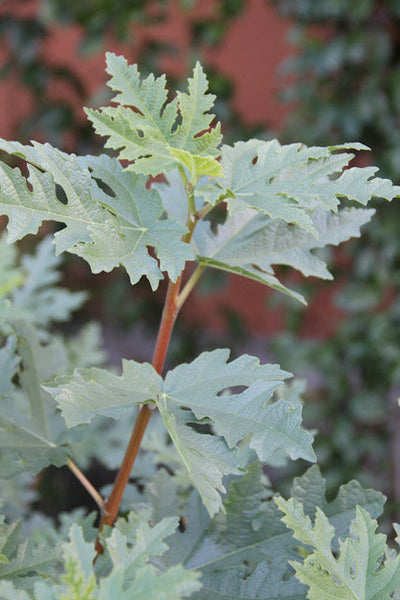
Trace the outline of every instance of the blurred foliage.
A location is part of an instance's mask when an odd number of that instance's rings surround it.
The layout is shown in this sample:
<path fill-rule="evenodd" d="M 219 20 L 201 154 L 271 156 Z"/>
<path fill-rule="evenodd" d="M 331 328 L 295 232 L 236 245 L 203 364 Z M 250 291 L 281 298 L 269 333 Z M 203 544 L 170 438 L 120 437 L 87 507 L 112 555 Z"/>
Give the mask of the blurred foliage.
<path fill-rule="evenodd" d="M 11 75 L 17 78 L 21 87 L 31 94 L 33 101 L 33 109 L 28 116 L 22 119 L 19 124 L 19 128 L 14 135 L 24 141 L 41 134 L 51 141 L 60 144 L 63 135 L 67 131 L 82 142 L 87 140 L 91 133 L 89 125 L 78 123 L 73 113 L 73 107 L 67 102 L 54 102 L 49 99 L 48 92 L 49 87 L 52 82 L 61 81 L 65 82 L 68 88 L 73 90 L 75 96 L 83 101 L 85 97 L 84 86 L 75 73 L 69 69 L 52 66 L 47 64 L 42 60 L 41 49 L 41 44 L 48 34 L 46 26 L 39 17 L 18 18 L 12 12 L 0 15 L 0 39 L 8 50 L 1 65 L 0 76 L 3 80 Z"/>
<path fill-rule="evenodd" d="M 348 246 L 348 257 L 352 262 L 352 281 L 347 281 L 346 268 L 338 265 L 336 276 L 347 282 L 336 301 L 347 313 L 334 336 L 322 343 L 301 339 L 301 315 L 291 311 L 287 317 L 292 326 L 292 334 L 275 341 L 275 350 L 279 358 L 296 344 L 296 365 L 282 365 L 309 376 L 311 389 L 306 415 L 307 424 L 317 427 L 322 435 L 317 437 L 317 451 L 330 485 L 356 477 L 368 484 L 379 485 L 393 502 L 392 507 L 397 519 L 400 511 L 400 418 L 397 400 L 400 390 L 400 209 L 395 202 L 381 210 L 376 202 L 378 214 L 362 239 Z M 373 155 L 366 157 L 397 183 L 400 179 L 400 5 L 396 0 L 356 0 L 349 5 L 345 0 L 269 0 L 281 14 L 294 20 L 291 37 L 297 53 L 284 65 L 284 73 L 291 78 L 281 96 L 293 106 L 283 137 L 290 141 L 302 139 L 309 144 L 324 144 L 358 140 L 374 148 Z"/>
<path fill-rule="evenodd" d="M 84 33 L 79 49 L 80 56 L 90 56 L 96 53 L 103 55 L 111 38 L 128 45 L 135 43 L 135 26 L 143 31 L 168 20 L 170 4 L 167 0 L 117 0 L 113 2 L 106 0 L 90 0 L 83 2 L 71 2 L 67 0 L 40 0 L 37 12 L 26 16 L 19 15 L 19 8 L 24 8 L 25 0 L 15 0 L 0 12 L 0 40 L 7 49 L 1 65 L 0 75 L 3 79 L 11 74 L 17 77 L 20 84 L 33 97 L 33 108 L 29 115 L 21 120 L 14 137 L 24 142 L 34 138 L 46 139 L 52 144 L 65 148 L 66 133 L 76 152 L 87 152 L 93 149 L 93 133 L 89 122 L 77 118 L 74 108 L 91 103 L 85 83 L 77 72 L 70 66 L 61 67 L 55 66 L 43 59 L 42 45 L 50 35 L 53 26 L 79 26 Z M 231 20 L 241 14 L 245 7 L 244 0 L 226 0 L 216 3 L 214 14 L 206 18 L 194 10 L 199 0 L 179 0 L 178 5 L 186 18 L 191 45 L 190 52 L 186 58 L 188 71 L 201 54 L 201 46 L 219 45 L 223 40 Z M 211 91 L 220 97 L 216 109 L 218 119 L 225 119 L 228 137 L 242 133 L 243 128 L 238 117 L 232 114 L 228 106 L 233 86 L 229 79 L 214 69 L 208 71 Z M 160 60 L 167 55 L 177 56 L 178 48 L 161 38 L 150 37 L 137 50 L 135 58 L 141 65 L 142 72 L 160 74 Z M 66 91 L 61 102 L 48 94 L 52 84 L 61 82 Z M 170 77 L 171 85 L 179 87 L 179 82 Z M 257 129 L 248 132 L 248 137 Z M 75 58 L 79 63 L 79 53 Z"/>
<path fill-rule="evenodd" d="M 395 0 L 356 0 L 351 3 L 351 11 L 345 0 L 323 0 L 319 2 L 291 0 L 271 0 L 281 14 L 296 20 L 291 32 L 291 41 L 298 52 L 285 63 L 284 71 L 291 74 L 291 81 L 282 93 L 283 100 L 293 103 L 294 108 L 288 121 L 285 136 L 290 139 L 297 138 L 300 131 L 305 144 L 321 144 L 358 140 L 374 148 L 374 157 L 384 175 L 398 180 L 400 175 L 400 4 Z"/>

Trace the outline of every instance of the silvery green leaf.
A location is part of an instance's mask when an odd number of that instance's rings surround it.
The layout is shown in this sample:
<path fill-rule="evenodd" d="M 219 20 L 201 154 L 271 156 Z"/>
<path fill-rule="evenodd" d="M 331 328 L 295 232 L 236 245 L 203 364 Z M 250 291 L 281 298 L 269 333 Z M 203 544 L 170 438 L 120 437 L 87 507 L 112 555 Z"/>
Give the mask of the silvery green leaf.
<path fill-rule="evenodd" d="M 118 160 L 107 157 L 80 157 L 66 154 L 46 144 L 35 143 L 25 147 L 15 142 L 0 141 L 0 148 L 8 152 L 24 156 L 30 165 L 27 181 L 17 169 L 12 169 L 3 163 L 0 167 L 0 213 L 8 216 L 9 243 L 32 233 L 36 233 L 42 222 L 48 220 L 61 223 L 66 226 L 55 234 L 54 238 L 57 254 L 67 250 L 87 260 L 93 272 L 110 271 L 121 264 L 125 267 L 133 285 L 145 274 L 154 290 L 163 276 L 161 271 L 165 269 L 174 281 L 183 268 L 186 260 L 190 260 L 193 256 L 189 245 L 180 240 L 187 229 L 175 221 L 162 218 L 163 209 L 156 190 L 146 190 L 146 177 L 124 172 Z M 160 263 L 148 253 L 148 247 L 154 247 Z"/>
<path fill-rule="evenodd" d="M 97 133 L 107 137 L 106 147 L 120 150 L 118 158 L 130 161 L 127 169 L 146 175 L 154 175 L 171 170 L 180 164 L 186 166 L 193 164 L 195 173 L 204 171 L 204 162 L 213 168 L 219 170 L 215 157 L 219 154 L 219 145 L 221 141 L 220 124 L 210 131 L 210 126 L 213 116 L 209 111 L 213 105 L 215 97 L 207 93 L 208 81 L 199 62 L 193 70 L 193 77 L 188 79 L 188 93 L 178 92 L 176 96 L 169 102 L 165 76 L 155 78 L 152 74 L 143 80 L 136 65 L 129 65 L 123 57 L 107 53 L 107 71 L 111 76 L 109 86 L 118 93 L 112 98 L 118 107 L 106 107 L 99 110 L 86 109 L 86 113 L 93 124 Z"/>

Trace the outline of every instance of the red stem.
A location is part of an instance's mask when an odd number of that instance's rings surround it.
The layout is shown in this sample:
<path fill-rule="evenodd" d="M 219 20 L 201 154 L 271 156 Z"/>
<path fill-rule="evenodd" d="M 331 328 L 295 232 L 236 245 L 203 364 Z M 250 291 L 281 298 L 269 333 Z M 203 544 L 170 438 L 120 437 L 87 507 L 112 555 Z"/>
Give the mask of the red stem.
<path fill-rule="evenodd" d="M 143 436 L 153 410 L 144 403 L 140 409 L 120 468 L 115 480 L 111 494 L 104 504 L 99 528 L 100 532 L 104 525 L 112 526 L 117 516 L 120 503 L 126 486 L 129 480 L 133 465 L 139 450 Z M 174 323 L 178 312 L 177 299 L 180 290 L 182 273 L 175 283 L 170 281 L 168 287 L 158 334 L 153 357 L 152 364 L 156 371 L 161 374 L 164 364 Z M 96 544 L 96 549 L 97 553 L 102 553 L 103 549 L 98 538 Z"/>

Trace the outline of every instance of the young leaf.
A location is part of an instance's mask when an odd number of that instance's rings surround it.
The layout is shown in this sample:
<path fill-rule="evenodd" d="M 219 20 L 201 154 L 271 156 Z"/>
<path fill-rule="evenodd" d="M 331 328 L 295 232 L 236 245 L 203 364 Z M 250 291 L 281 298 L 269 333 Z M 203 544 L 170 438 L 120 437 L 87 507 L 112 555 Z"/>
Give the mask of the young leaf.
<path fill-rule="evenodd" d="M 60 599 L 63 598 L 92 600 L 96 600 L 98 596 L 96 592 L 97 585 L 95 576 L 93 570 L 93 561 L 95 552 L 93 544 L 85 542 L 81 528 L 76 525 L 72 525 L 70 532 L 70 541 L 64 544 L 64 555 L 65 573 L 62 577 L 64 591 L 63 595 L 57 595 Z"/>
<path fill-rule="evenodd" d="M 394 558 L 390 556 L 386 544 L 386 536 L 376 533 L 377 523 L 363 507 L 356 506 L 356 517 L 352 522 L 349 535 L 340 545 L 340 554 L 336 557 L 332 551 L 331 544 L 335 531 L 323 511 L 317 507 L 314 526 L 309 517 L 304 515 L 302 505 L 294 499 L 284 500 L 278 498 L 277 503 L 285 515 L 282 519 L 293 532 L 296 539 L 313 548 L 303 563 L 295 561 L 291 562 L 296 571 L 296 577 L 309 588 L 307 596 L 310 600 L 328 600 L 335 598 L 346 600 L 389 600 L 392 593 L 400 589 L 400 554 Z"/>
<path fill-rule="evenodd" d="M 277 140 L 266 142 L 252 139 L 247 142 L 238 142 L 232 147 L 224 146 L 222 150 L 222 166 L 224 177 L 221 183 L 233 193 L 233 198 L 227 197 L 228 209 L 231 214 L 243 213 L 247 208 L 255 209 L 274 219 L 279 219 L 296 225 L 317 236 L 317 232 L 311 218 L 311 214 L 318 206 L 336 212 L 342 196 L 366 205 L 372 197 L 381 197 L 390 200 L 400 195 L 400 187 L 392 185 L 391 181 L 374 177 L 378 168 L 372 167 L 346 169 L 338 178 L 329 178 L 340 173 L 353 157 L 353 154 L 338 152 L 344 148 L 367 149 L 359 144 L 328 147 L 308 147 L 301 144 L 293 144 L 281 146 Z"/>
<path fill-rule="evenodd" d="M 165 75 L 155 79 L 152 74 L 142 81 L 136 65 L 128 65 L 124 57 L 106 53 L 107 71 L 111 76 L 109 86 L 117 93 L 112 100 L 120 106 L 103 108 L 98 111 L 86 109 L 86 113 L 94 125 L 96 132 L 107 137 L 106 147 L 120 149 L 119 158 L 130 161 L 127 169 L 146 175 L 154 175 L 171 170 L 179 164 L 187 165 L 188 155 L 192 155 L 197 173 L 202 158 L 216 170 L 214 157 L 219 155 L 218 147 L 221 141 L 220 124 L 210 131 L 210 126 L 214 116 L 208 112 L 212 108 L 215 96 L 207 93 L 208 83 L 200 63 L 196 64 L 192 77 L 188 81 L 188 93 L 178 92 L 176 97 L 168 103 Z M 174 149 L 185 151 L 185 155 L 174 154 Z"/>
<path fill-rule="evenodd" d="M 65 224 L 65 228 L 55 234 L 55 242 L 57 253 L 67 250 L 87 260 L 93 272 L 110 271 L 121 264 L 125 267 L 133 285 L 145 274 L 154 290 L 163 276 L 157 262 L 148 252 L 148 246 L 155 248 L 161 267 L 175 280 L 192 254 L 189 245 L 180 240 L 187 229 L 173 220 L 162 218 L 163 209 L 156 190 L 145 190 L 146 178 L 124 172 L 117 160 L 106 157 L 78 157 L 61 152 L 48 144 L 42 145 L 34 142 L 32 147 L 12 142 L 0 141 L 0 148 L 8 152 L 23 156 L 31 165 L 27 182 L 17 169 L 12 169 L 4 164 L 0 166 L 0 212 L 8 216 L 9 241 L 14 241 L 30 233 L 35 233 L 44 220 L 51 220 Z M 28 181 L 32 191 L 26 186 Z M 104 183 L 107 194 L 102 188 Z"/>

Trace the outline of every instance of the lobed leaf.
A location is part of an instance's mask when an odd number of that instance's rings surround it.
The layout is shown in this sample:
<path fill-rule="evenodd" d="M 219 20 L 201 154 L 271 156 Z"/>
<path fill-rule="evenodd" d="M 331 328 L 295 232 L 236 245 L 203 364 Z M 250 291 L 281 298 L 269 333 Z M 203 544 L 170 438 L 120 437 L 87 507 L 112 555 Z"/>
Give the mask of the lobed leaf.
<path fill-rule="evenodd" d="M 225 514 L 207 521 L 199 500 L 192 496 L 185 504 L 182 512 L 187 527 L 184 533 L 177 532 L 169 541 L 170 550 L 164 558 L 168 564 L 182 563 L 187 569 L 201 572 L 202 589 L 193 596 L 193 600 L 205 600 L 222 597 L 227 600 L 305 600 L 307 587 L 297 580 L 288 562 L 299 552 L 300 544 L 294 543 L 291 534 L 280 520 L 279 511 L 274 499 L 268 500 L 270 491 L 263 480 L 260 463 L 253 463 L 243 477 L 231 483 L 228 495 L 224 502 Z M 325 496 L 325 483 L 317 466 L 313 466 L 301 477 L 295 479 L 291 495 L 300 501 L 307 500 L 307 513 L 313 516 L 319 501 L 340 535 L 347 535 L 358 504 L 364 507 L 375 517 L 381 513 L 384 501 L 383 495 L 371 490 L 363 490 L 357 482 L 351 482 L 341 488 L 338 496 L 333 503 L 327 503 Z"/>
<path fill-rule="evenodd" d="M 375 211 L 368 209 L 359 209 L 352 208 L 340 210 L 336 215 L 322 209 L 316 209 L 311 220 L 314 229 L 317 233 L 317 237 L 299 227 L 291 226 L 277 219 L 273 220 L 253 210 L 248 210 L 243 214 L 230 217 L 225 224 L 219 225 L 216 233 L 204 222 L 196 229 L 193 242 L 200 264 L 245 276 L 269 286 L 305 303 L 304 297 L 283 285 L 275 275 L 273 265 L 286 265 L 298 270 L 306 276 L 312 276 L 327 279 L 333 279 L 324 261 L 313 253 L 314 250 L 330 245 L 337 245 L 343 241 L 360 235 L 360 227 L 370 220 Z"/>
<path fill-rule="evenodd" d="M 212 516 L 220 507 L 220 501 L 214 489 L 224 491 L 221 478 L 226 471 L 218 468 L 217 456 L 223 466 L 222 455 L 235 457 L 237 443 L 245 439 L 261 461 L 267 461 L 282 449 L 293 459 L 301 457 L 311 461 L 315 460 L 311 445 L 313 436 L 301 428 L 301 404 L 282 401 L 272 402 L 273 393 L 290 374 L 283 371 L 276 365 L 260 365 L 258 359 L 245 355 L 227 364 L 229 350 L 216 350 L 203 353 L 192 363 L 179 366 L 167 374 L 163 392 L 156 401 L 163 420 L 188 470 L 194 484 L 198 489 L 207 508 Z M 209 423 L 214 436 L 196 428 L 196 423 L 200 425 Z M 236 386 L 245 386 L 245 390 L 239 393 L 229 391 Z M 217 455 L 212 454 L 213 460 L 209 461 L 206 456 L 214 447 L 217 451 Z M 237 473 L 241 461 L 236 457 L 237 469 L 228 472 Z M 213 484 L 211 488 L 207 483 L 211 476 Z"/>
<path fill-rule="evenodd" d="M 60 559 L 58 548 L 44 543 L 37 543 L 34 539 L 30 538 L 24 539 L 21 529 L 22 525 L 21 521 L 16 521 L 10 524 L 5 524 L 2 517 L 0 519 L 0 590 L 8 588 L 4 581 L 11 580 L 22 587 L 32 587 L 33 583 L 39 579 L 53 574 L 55 565 Z"/>
<path fill-rule="evenodd" d="M 243 441 L 264 461 L 273 460 L 275 456 L 288 455 L 294 459 L 301 457 L 313 461 L 312 436 L 301 427 L 301 401 L 294 395 L 273 401 L 274 392 L 290 374 L 283 371 L 276 365 L 260 365 L 258 359 L 245 355 L 227 364 L 229 350 L 217 350 L 200 355 L 192 364 L 181 365 L 167 374 L 164 382 L 151 365 L 124 360 L 121 377 L 101 369 L 76 370 L 72 376 L 60 379 L 45 388 L 55 399 L 63 413 L 69 427 L 89 422 L 96 414 L 118 418 L 129 408 L 139 403 L 153 401 L 158 407 L 166 428 L 180 455 L 193 483 L 199 491 L 210 514 L 215 514 L 221 507 L 221 492 L 225 491 L 223 480 L 224 475 L 240 473 L 245 466 L 237 444 Z M 235 386 L 246 387 L 244 391 L 235 394 Z"/>
<path fill-rule="evenodd" d="M 105 156 L 99 157 L 80 157 L 65 154 L 47 144 L 42 145 L 34 142 L 32 147 L 12 142 L 0 141 L 0 148 L 7 152 L 22 156 L 30 163 L 27 181 L 17 169 L 12 169 L 4 164 L 0 166 L 0 212 L 8 216 L 9 241 L 15 241 L 30 233 L 36 233 L 42 222 L 48 220 L 64 223 L 65 227 L 54 236 L 57 253 L 69 251 L 87 260 L 93 272 L 110 271 L 121 264 L 126 269 L 133 285 L 145 274 L 154 290 L 163 276 L 161 270 L 165 270 L 174 281 L 192 255 L 189 245 L 180 240 L 187 229 L 174 220 L 162 218 L 163 209 L 156 190 L 146 190 L 146 177 L 124 172 L 118 161 Z M 154 248 L 161 264 L 149 254 L 148 247 Z"/>
<path fill-rule="evenodd" d="M 96 132 L 109 138 L 104 146 L 119 150 L 119 158 L 130 162 L 126 169 L 145 175 L 154 175 L 171 170 L 180 164 L 187 166 L 188 161 L 194 160 L 197 174 L 202 171 L 200 164 L 213 165 L 216 170 L 214 157 L 218 156 L 221 136 L 219 123 L 214 129 L 209 130 L 214 116 L 208 112 L 212 108 L 215 96 L 207 94 L 208 82 L 199 62 L 193 70 L 193 77 L 188 80 L 188 93 L 178 92 L 174 100 L 168 101 L 168 93 L 165 76 L 155 78 L 152 74 L 142 80 L 136 65 L 128 65 L 124 57 L 106 53 L 107 71 L 111 76 L 109 86 L 118 93 L 111 99 L 119 106 L 103 108 L 97 111 L 86 108 L 86 113 L 94 125 Z M 176 150 L 185 152 L 185 155 L 176 154 Z"/>
<path fill-rule="evenodd" d="M 331 545 L 335 532 L 327 517 L 321 509 L 317 507 L 314 525 L 304 513 L 301 503 L 292 498 L 287 501 L 278 498 L 277 503 L 285 515 L 282 519 L 294 533 L 294 537 L 313 549 L 302 563 L 295 561 L 291 563 L 296 571 L 296 577 L 309 588 L 306 596 L 311 600 L 327 600 L 333 598 L 348 600 L 389 600 L 394 592 L 400 590 L 400 554 L 394 558 L 389 553 L 386 544 L 386 536 L 376 533 L 377 523 L 364 508 L 356 506 L 356 515 L 351 524 L 349 536 L 340 542 L 340 552 L 338 556 L 333 553 Z"/>
<path fill-rule="evenodd" d="M 55 286 L 61 280 L 61 274 L 59 270 L 61 263 L 61 258 L 55 255 L 54 249 L 49 236 L 39 242 L 33 255 L 26 254 L 22 255 L 19 270 L 22 280 L 22 285 L 14 286 L 11 295 L 11 299 L 13 306 L 23 318 L 29 320 L 39 326 L 45 326 L 55 321 L 66 321 L 71 317 L 71 313 L 81 307 L 87 297 L 86 292 L 75 292 Z"/>
<path fill-rule="evenodd" d="M 121 377 L 104 369 L 95 368 L 85 369 L 75 369 L 73 376 L 60 377 L 44 389 L 53 396 L 62 412 L 68 427 L 73 427 L 78 424 L 89 423 L 94 416 L 101 415 L 118 419 L 128 408 L 155 398 L 158 392 L 161 378 L 149 363 L 138 363 L 134 361 L 123 360 L 123 369 Z"/>
<path fill-rule="evenodd" d="M 63 444 L 63 434 L 65 427 L 56 412 L 56 408 L 49 396 L 41 387 L 42 381 L 53 375 L 64 366 L 64 354 L 58 355 L 59 347 L 55 344 L 42 345 L 32 325 L 23 321 L 12 323 L 17 340 L 17 345 L 12 347 L 17 353 L 11 359 L 18 368 L 19 387 L 8 391 L 7 398 L 0 399 L 0 477 L 10 477 L 22 472 L 38 473 L 41 469 L 50 464 L 61 466 L 68 460 L 68 450 Z"/>
<path fill-rule="evenodd" d="M 336 212 L 341 198 L 347 198 L 366 205 L 372 197 L 379 197 L 391 200 L 400 194 L 400 187 L 393 185 L 391 181 L 374 177 L 377 167 L 353 168 L 347 169 L 342 172 L 354 155 L 340 150 L 353 147 L 358 150 L 367 148 L 360 144 L 326 147 L 310 147 L 297 143 L 282 146 L 276 139 L 266 142 L 254 139 L 247 142 L 238 142 L 232 147 L 226 146 L 222 147 L 222 169 L 225 176 L 221 182 L 234 196 L 226 198 L 230 214 L 242 213 L 248 208 L 252 208 L 274 219 L 279 219 L 296 225 L 317 236 L 317 231 L 312 221 L 312 212 L 319 207 Z"/>

